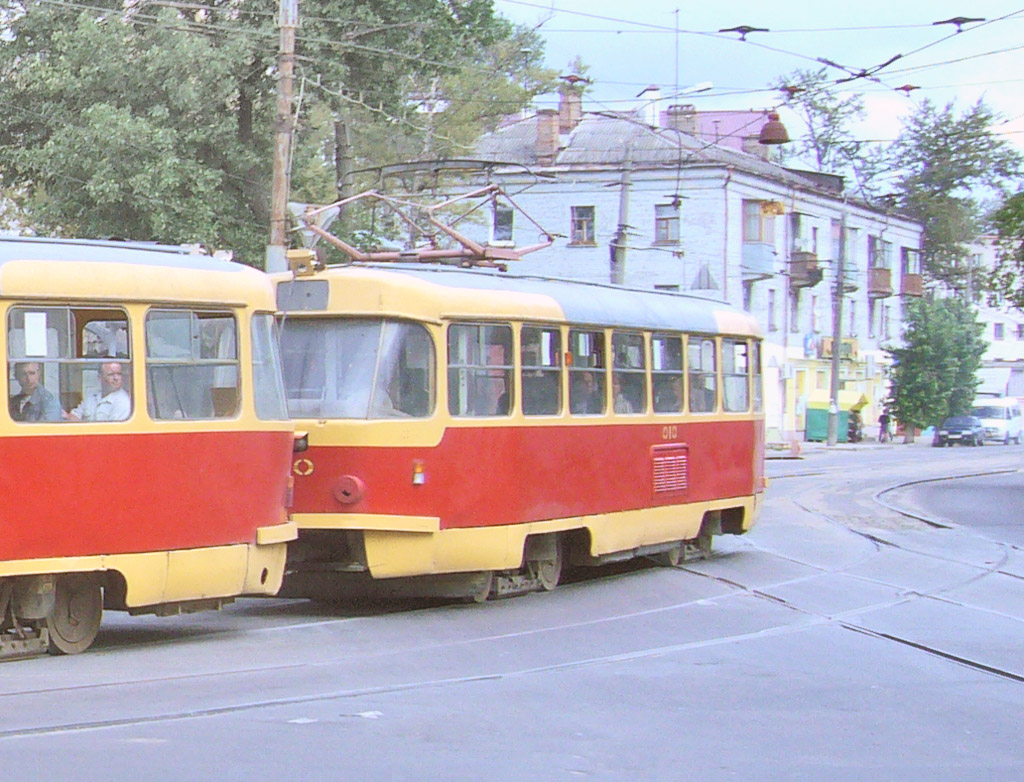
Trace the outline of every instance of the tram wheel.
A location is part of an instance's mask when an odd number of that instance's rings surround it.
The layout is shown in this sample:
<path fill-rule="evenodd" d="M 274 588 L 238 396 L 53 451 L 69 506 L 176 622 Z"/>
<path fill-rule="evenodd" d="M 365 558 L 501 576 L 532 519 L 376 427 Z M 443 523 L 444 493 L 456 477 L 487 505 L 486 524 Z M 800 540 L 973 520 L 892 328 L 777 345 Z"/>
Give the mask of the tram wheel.
<path fill-rule="evenodd" d="M 679 542 L 670 549 L 666 551 L 657 553 L 652 556 L 653 561 L 660 566 L 667 567 L 677 567 L 684 561 L 685 549 L 685 543 Z"/>
<path fill-rule="evenodd" d="M 94 641 L 100 626 L 103 606 L 101 585 L 98 580 L 90 574 L 70 574 L 59 576 L 56 580 L 55 606 L 52 612 L 45 620 L 45 625 L 49 632 L 49 654 L 75 654 L 85 651 Z"/>
<path fill-rule="evenodd" d="M 554 546 L 554 554 L 553 558 L 537 560 L 533 563 L 537 579 L 543 591 L 550 591 L 556 588 L 561 579 L 563 568 L 563 548 L 561 539 L 557 539 Z"/>
<path fill-rule="evenodd" d="M 469 592 L 463 598 L 466 603 L 484 603 L 489 599 L 494 582 L 494 571 L 482 571 L 478 576 L 478 581 L 471 587 Z"/>

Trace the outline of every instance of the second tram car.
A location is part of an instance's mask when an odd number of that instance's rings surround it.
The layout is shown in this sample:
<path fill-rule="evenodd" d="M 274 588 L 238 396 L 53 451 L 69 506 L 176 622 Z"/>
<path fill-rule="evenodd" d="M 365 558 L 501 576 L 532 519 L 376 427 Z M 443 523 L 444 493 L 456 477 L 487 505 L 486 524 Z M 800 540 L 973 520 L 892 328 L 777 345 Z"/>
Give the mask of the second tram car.
<path fill-rule="evenodd" d="M 764 430 L 759 329 L 750 315 L 725 304 L 685 295 L 444 267 L 366 264 L 277 278 L 288 411 L 308 437 L 308 449 L 294 460 L 296 541 L 291 545 L 283 595 L 331 598 L 369 586 L 398 593 L 477 598 L 555 587 L 566 565 L 596 564 L 645 554 L 675 564 L 689 552 L 708 551 L 713 534 L 741 534 L 755 524 L 763 491 Z"/>
<path fill-rule="evenodd" d="M 81 652 L 95 640 L 104 608 L 165 614 L 217 607 L 241 594 L 274 595 L 281 584 L 287 544 L 297 533 L 287 517 L 294 430 L 285 408 L 271 283 L 260 271 L 172 247 L 111 242 L 0 238 L 0 334 L 6 350 L 8 410 L 0 419 L 0 655 Z"/>

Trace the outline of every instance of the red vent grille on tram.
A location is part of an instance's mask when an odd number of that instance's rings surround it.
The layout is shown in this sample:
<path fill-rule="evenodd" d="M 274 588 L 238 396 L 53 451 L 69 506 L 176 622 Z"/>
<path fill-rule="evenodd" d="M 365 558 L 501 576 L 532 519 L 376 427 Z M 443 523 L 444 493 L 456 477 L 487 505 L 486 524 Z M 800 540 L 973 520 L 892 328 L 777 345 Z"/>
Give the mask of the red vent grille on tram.
<path fill-rule="evenodd" d="M 683 492 L 688 488 L 688 447 L 684 445 L 653 446 L 651 450 L 653 477 L 653 491 L 654 495 Z"/>

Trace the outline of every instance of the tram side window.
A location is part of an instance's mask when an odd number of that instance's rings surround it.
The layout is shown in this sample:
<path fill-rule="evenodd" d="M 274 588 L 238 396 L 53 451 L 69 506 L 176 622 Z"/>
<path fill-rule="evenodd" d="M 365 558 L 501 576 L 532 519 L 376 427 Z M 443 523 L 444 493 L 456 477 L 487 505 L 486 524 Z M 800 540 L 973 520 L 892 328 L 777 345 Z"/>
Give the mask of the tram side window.
<path fill-rule="evenodd" d="M 75 422 L 118 421 L 128 419 L 132 413 L 129 316 L 122 310 L 105 308 L 16 306 L 11 308 L 8 317 L 8 370 L 10 390 L 9 411 L 13 420 L 30 423 L 70 421 Z"/>
<path fill-rule="evenodd" d="M 715 341 L 710 338 L 690 337 L 688 341 L 687 361 L 689 384 L 689 408 L 691 412 L 701 413 L 714 412 L 716 406 L 717 382 Z"/>
<path fill-rule="evenodd" d="M 753 390 L 754 412 L 763 412 L 763 385 L 762 358 L 761 343 L 755 340 L 752 345 L 753 349 L 752 358 L 753 382 Z"/>
<path fill-rule="evenodd" d="M 154 310 L 147 313 L 145 325 L 148 404 L 150 417 L 160 420 L 192 420 L 234 417 L 239 411 L 239 369 L 236 322 L 233 313 L 189 310 Z"/>
<path fill-rule="evenodd" d="M 260 420 L 284 420 L 288 418 L 282 377 L 278 333 L 273 315 L 266 313 L 258 313 L 253 316 L 251 325 L 252 337 L 252 362 L 255 413 Z"/>
<path fill-rule="evenodd" d="M 573 414 L 603 414 L 605 409 L 606 369 L 604 341 L 604 332 L 574 329 L 569 332 L 570 363 L 569 380 L 570 409 Z"/>
<path fill-rule="evenodd" d="M 281 343 L 288 411 L 294 418 L 355 419 L 378 419 L 426 417 L 433 413 L 435 400 L 435 349 L 429 333 L 421 324 L 375 319 L 325 317 L 305 318 L 289 317 L 281 325 Z"/>
<path fill-rule="evenodd" d="M 643 335 L 615 331 L 612 336 L 613 362 L 613 409 L 616 414 L 636 414 L 646 412 L 646 368 L 644 340 Z"/>
<path fill-rule="evenodd" d="M 654 412 L 659 413 L 680 413 L 683 408 L 683 384 L 682 341 L 680 336 L 654 334 L 651 340 L 651 354 L 652 378 L 654 394 Z"/>
<path fill-rule="evenodd" d="M 561 332 L 556 328 L 547 328 L 524 326 L 521 332 L 521 379 L 523 398 L 523 413 L 528 416 L 539 415 L 557 415 L 561 410 Z"/>
<path fill-rule="evenodd" d="M 510 414 L 513 395 L 512 378 L 513 372 L 512 329 L 510 325 L 450 324 L 448 331 L 448 385 L 449 411 L 455 417 L 477 417 Z"/>
<path fill-rule="evenodd" d="M 722 362 L 723 406 L 726 412 L 741 412 L 749 410 L 749 347 L 747 342 L 730 339 L 722 339 Z"/>

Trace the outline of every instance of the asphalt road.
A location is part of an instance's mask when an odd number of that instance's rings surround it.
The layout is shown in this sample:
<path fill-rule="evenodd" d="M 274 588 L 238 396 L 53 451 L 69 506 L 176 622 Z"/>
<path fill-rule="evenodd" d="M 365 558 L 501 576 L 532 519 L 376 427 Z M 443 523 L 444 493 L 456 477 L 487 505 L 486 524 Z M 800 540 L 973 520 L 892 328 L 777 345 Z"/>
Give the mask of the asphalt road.
<path fill-rule="evenodd" d="M 952 475 L 1015 470 L 1024 448 L 934 449 L 909 445 L 809 451 L 802 460 L 769 462 L 772 484 L 760 524 L 747 536 L 716 539 L 716 555 L 672 570 L 642 563 L 562 586 L 553 592 L 475 605 L 424 604 L 323 608 L 302 601 L 246 600 L 219 613 L 173 618 L 107 616 L 95 649 L 79 657 L 30 659 L 0 665 L 0 750 L 6 775 L 59 775 L 77 780 L 146 779 L 336 780 L 341 778 L 498 780 L 607 779 L 963 780 L 1024 778 L 1019 722 L 1024 705 L 1024 656 L 1019 652 L 1024 611 L 1024 556 L 1020 548 L 961 525 L 935 526 L 894 511 L 895 494 L 875 495 L 894 484 Z"/>
<path fill-rule="evenodd" d="M 912 485 L 900 490 L 892 496 L 900 503 L 918 509 L 931 518 L 945 520 L 974 529 L 986 537 L 1024 548 L 1024 472 L 1013 472 Z M 1024 468 L 1024 457 L 1020 462 Z"/>

